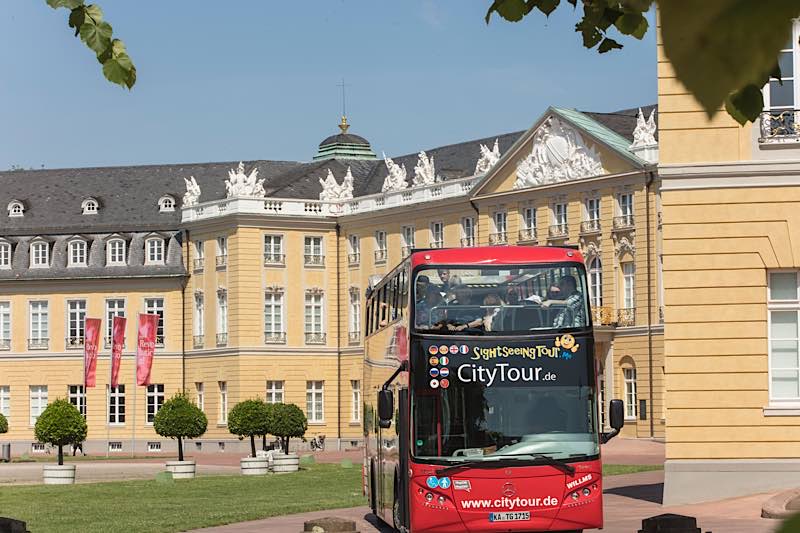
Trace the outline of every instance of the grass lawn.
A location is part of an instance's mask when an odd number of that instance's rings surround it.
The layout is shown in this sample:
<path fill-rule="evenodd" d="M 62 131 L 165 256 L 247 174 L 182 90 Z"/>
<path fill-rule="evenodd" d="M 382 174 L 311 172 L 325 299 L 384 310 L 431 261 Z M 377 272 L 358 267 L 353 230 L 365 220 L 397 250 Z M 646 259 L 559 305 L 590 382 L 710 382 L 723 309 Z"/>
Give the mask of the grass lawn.
<path fill-rule="evenodd" d="M 625 474 L 629 474 L 648 471 L 661 470 L 663 469 L 663 465 L 621 465 L 603 464 L 603 476 L 611 476 Z"/>
<path fill-rule="evenodd" d="M 313 464 L 294 474 L 261 476 L 202 476 L 192 480 L 179 480 L 172 483 L 159 483 L 154 480 L 82 484 L 67 486 L 16 486 L 0 488 L 0 515 L 26 521 L 29 530 L 35 532 L 85 532 L 130 531 L 171 532 L 308 511 L 358 506 L 366 504 L 361 489 L 361 469 L 357 464 L 348 469 L 336 464 Z"/>

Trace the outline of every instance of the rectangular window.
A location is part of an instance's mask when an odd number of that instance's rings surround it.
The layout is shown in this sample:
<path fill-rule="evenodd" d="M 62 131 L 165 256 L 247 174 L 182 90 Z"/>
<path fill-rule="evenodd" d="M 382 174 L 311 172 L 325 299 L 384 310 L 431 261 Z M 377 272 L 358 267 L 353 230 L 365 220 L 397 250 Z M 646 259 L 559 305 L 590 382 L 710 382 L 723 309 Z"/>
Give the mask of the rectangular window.
<path fill-rule="evenodd" d="M 351 342 L 357 342 L 360 338 L 361 303 L 360 297 L 360 293 L 356 287 L 350 290 L 350 297 L 349 330 Z"/>
<path fill-rule="evenodd" d="M 566 229 L 567 223 L 567 203 L 554 203 L 553 206 L 553 224 L 561 228 Z"/>
<path fill-rule="evenodd" d="M 121 384 L 116 387 L 108 387 L 108 424 L 125 424 L 125 385 Z"/>
<path fill-rule="evenodd" d="M 68 300 L 67 303 L 68 314 L 67 319 L 67 333 L 66 348 L 82 347 L 84 343 L 86 308 L 86 300 Z"/>
<path fill-rule="evenodd" d="M 47 342 L 49 338 L 49 326 L 48 301 L 32 301 L 30 304 L 30 340 L 38 347 L 47 347 Z"/>
<path fill-rule="evenodd" d="M 218 381 L 219 393 L 219 424 L 227 424 L 228 410 L 228 397 L 227 382 L 223 381 Z"/>
<path fill-rule="evenodd" d="M 108 347 L 112 344 L 113 327 L 113 318 L 116 316 L 121 317 L 125 317 L 125 299 L 110 299 L 106 301 L 106 320 L 105 343 Z"/>
<path fill-rule="evenodd" d="M 283 237 L 280 235 L 264 235 L 264 258 L 265 264 L 284 264 Z"/>
<path fill-rule="evenodd" d="M 444 245 L 444 227 L 443 222 L 439 221 L 435 221 L 430 224 L 431 238 L 431 247 L 436 248 L 442 248 Z"/>
<path fill-rule="evenodd" d="M 500 235 L 505 236 L 507 229 L 507 213 L 504 211 L 496 211 L 493 216 L 494 227 L 495 233 Z"/>
<path fill-rule="evenodd" d="M 359 422 L 361 419 L 361 384 L 360 380 L 351 380 L 351 403 L 352 401 L 351 420 L 353 422 Z"/>
<path fill-rule="evenodd" d="M 618 195 L 618 199 L 619 215 L 616 226 L 619 227 L 628 227 L 633 225 L 633 193 L 623 193 Z"/>
<path fill-rule="evenodd" d="M 770 400 L 778 402 L 800 402 L 800 351 L 798 347 L 800 340 L 799 328 L 800 300 L 798 293 L 798 272 L 772 272 L 769 276 L 768 307 L 769 311 L 769 360 L 770 382 Z"/>
<path fill-rule="evenodd" d="M 474 217 L 463 217 L 461 221 L 462 240 L 461 241 L 462 246 L 467 247 L 475 246 L 475 221 Z"/>
<path fill-rule="evenodd" d="M 305 295 L 305 328 L 306 342 L 319 343 L 324 342 L 323 313 L 323 294 L 314 293 Z"/>
<path fill-rule="evenodd" d="M 195 382 L 196 400 L 197 407 L 202 411 L 204 411 L 204 383 L 200 382 Z"/>
<path fill-rule="evenodd" d="M 146 423 L 151 424 L 154 422 L 155 415 L 164 403 L 164 384 L 151 384 L 147 386 L 146 399 Z"/>
<path fill-rule="evenodd" d="M 623 282 L 623 304 L 625 309 L 633 309 L 635 306 L 635 266 L 633 262 L 626 262 L 622 264 Z"/>
<path fill-rule="evenodd" d="M 266 401 L 268 404 L 283 403 L 284 401 L 284 381 L 267 381 L 266 397 Z"/>
<path fill-rule="evenodd" d="M 11 305 L 9 301 L 0 301 L 0 349 L 10 349 L 11 331 Z"/>
<path fill-rule="evenodd" d="M 324 381 L 307 381 L 306 407 L 307 413 L 308 422 L 322 422 L 324 419 Z"/>
<path fill-rule="evenodd" d="M 264 316 L 264 324 L 265 342 L 283 342 L 285 335 L 283 315 L 284 305 L 284 292 L 269 291 L 265 293 Z"/>
<path fill-rule="evenodd" d="M 216 239 L 217 247 L 217 255 L 222 257 L 227 256 L 227 241 L 226 237 L 222 236 Z"/>
<path fill-rule="evenodd" d="M 82 240 L 73 240 L 69 244 L 68 266 L 86 266 L 87 258 L 87 243 Z"/>
<path fill-rule="evenodd" d="M 30 425 L 34 426 L 37 420 L 48 404 L 48 387 L 45 385 L 33 385 L 29 387 L 30 395 Z"/>
<path fill-rule="evenodd" d="M 323 238 L 318 236 L 307 236 L 304 240 L 304 256 L 306 265 L 324 265 L 323 246 Z"/>
<path fill-rule="evenodd" d="M 87 413 L 86 404 L 86 394 L 84 385 L 68 385 L 68 399 L 71 404 L 77 407 L 80 412 L 85 418 Z"/>
<path fill-rule="evenodd" d="M 519 233 L 519 241 L 533 240 L 537 238 L 536 229 L 537 224 L 536 217 L 536 208 L 529 206 L 527 207 L 523 207 L 521 211 L 521 227 Z"/>
<path fill-rule="evenodd" d="M 156 345 L 163 347 L 165 342 L 164 313 L 164 298 L 147 298 L 145 301 L 145 314 L 157 314 L 159 317 L 156 335 Z"/>
<path fill-rule="evenodd" d="M 10 416 L 10 386 L 6 385 L 7 386 L 0 386 L 0 413 L 8 419 Z"/>
<path fill-rule="evenodd" d="M 380 230 L 375 232 L 375 262 L 385 262 L 387 259 L 387 244 L 386 231 Z"/>
<path fill-rule="evenodd" d="M 200 259 L 200 260 L 204 259 L 204 242 L 199 240 L 195 241 L 194 240 L 195 257 L 196 259 Z"/>
<path fill-rule="evenodd" d="M 637 395 L 636 368 L 623 368 L 624 386 L 625 410 L 625 418 L 633 420 L 637 419 L 637 412 L 638 406 Z"/>
<path fill-rule="evenodd" d="M 595 197 L 586 199 L 586 220 L 595 222 L 600 220 L 600 199 Z"/>
<path fill-rule="evenodd" d="M 125 253 L 126 249 L 126 244 L 124 240 L 120 239 L 114 239 L 107 242 L 107 265 L 125 265 L 126 263 Z"/>
<path fill-rule="evenodd" d="M 123 451 L 123 445 L 121 441 L 112 441 L 110 442 L 109 443 L 109 452 L 119 452 Z"/>
<path fill-rule="evenodd" d="M 45 242 L 35 242 L 30 246 L 31 254 L 30 263 L 32 267 L 45 267 L 49 266 L 49 244 Z"/>
<path fill-rule="evenodd" d="M 204 336 L 204 294 L 201 292 L 195 292 L 194 297 L 195 308 L 194 309 L 194 336 Z"/>
<path fill-rule="evenodd" d="M 151 238 L 146 241 L 147 252 L 145 264 L 164 264 L 164 239 L 155 237 L 157 238 Z"/>
<path fill-rule="evenodd" d="M 0 268 L 11 268 L 11 244 L 4 242 L 0 242 Z"/>
<path fill-rule="evenodd" d="M 218 298 L 217 329 L 218 333 L 226 334 L 228 331 L 228 313 L 227 290 L 218 290 L 217 294 Z"/>
<path fill-rule="evenodd" d="M 415 248 L 415 226 L 402 226 L 403 250 L 403 257 L 407 256 L 413 248 Z"/>
<path fill-rule="evenodd" d="M 349 244 L 349 253 L 348 257 L 349 263 L 355 263 L 359 262 L 360 258 L 360 239 L 358 235 L 350 235 L 348 240 Z"/>

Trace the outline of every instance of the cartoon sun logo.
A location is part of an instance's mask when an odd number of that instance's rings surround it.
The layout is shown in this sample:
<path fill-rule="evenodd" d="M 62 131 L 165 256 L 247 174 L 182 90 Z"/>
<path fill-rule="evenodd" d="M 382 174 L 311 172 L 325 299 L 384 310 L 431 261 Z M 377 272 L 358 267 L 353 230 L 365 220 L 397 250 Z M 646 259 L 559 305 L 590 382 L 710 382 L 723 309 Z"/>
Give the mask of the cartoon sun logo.
<path fill-rule="evenodd" d="M 578 350 L 580 345 L 576 343 L 575 338 L 569 334 L 565 334 L 560 337 L 556 337 L 555 343 L 556 347 L 559 347 L 574 353 Z"/>

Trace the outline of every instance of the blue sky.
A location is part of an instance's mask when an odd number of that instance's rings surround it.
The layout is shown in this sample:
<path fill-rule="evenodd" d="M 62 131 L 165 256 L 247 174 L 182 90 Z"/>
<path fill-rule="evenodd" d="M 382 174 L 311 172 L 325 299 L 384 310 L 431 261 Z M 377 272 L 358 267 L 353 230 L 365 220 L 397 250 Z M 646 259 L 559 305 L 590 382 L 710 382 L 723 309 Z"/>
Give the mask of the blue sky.
<path fill-rule="evenodd" d="M 625 39 L 625 49 L 602 55 L 584 49 L 573 28 L 578 16 L 566 2 L 550 20 L 537 13 L 517 25 L 496 18 L 487 26 L 483 19 L 489 0 L 443 1 L 310 0 L 305 2 L 169 0 L 97 0 L 118 37 L 124 40 L 138 70 L 138 82 L 131 92 L 106 82 L 92 53 L 68 30 L 66 10 L 51 10 L 43 0 L 5 0 L 0 26 L 0 170 L 15 165 L 38 168 L 265 159 L 310 160 L 320 140 L 335 132 L 341 110 L 340 78 L 346 78 L 351 131 L 369 139 L 377 153 L 398 154 L 527 128 L 549 104 L 603 112 L 649 104 L 656 101 L 655 35 L 651 30 L 642 42 Z"/>

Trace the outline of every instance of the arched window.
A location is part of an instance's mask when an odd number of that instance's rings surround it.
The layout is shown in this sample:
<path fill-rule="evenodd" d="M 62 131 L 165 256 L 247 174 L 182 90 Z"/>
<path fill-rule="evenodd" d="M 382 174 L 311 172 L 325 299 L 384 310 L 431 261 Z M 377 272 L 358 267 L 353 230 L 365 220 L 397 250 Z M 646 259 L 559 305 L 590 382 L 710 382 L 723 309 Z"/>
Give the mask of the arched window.
<path fill-rule="evenodd" d="M 164 195 L 159 199 L 158 203 L 160 212 L 173 212 L 175 209 L 175 199 L 170 195 Z"/>
<path fill-rule="evenodd" d="M 115 238 L 107 241 L 107 265 L 118 266 L 126 265 L 126 244 L 124 240 L 120 238 Z"/>
<path fill-rule="evenodd" d="M 82 213 L 85 215 L 90 214 L 98 214 L 99 204 L 97 200 L 93 198 L 88 198 L 83 201 L 81 205 L 82 209 Z"/>
<path fill-rule="evenodd" d="M 76 239 L 69 242 L 68 249 L 68 267 L 86 266 L 87 262 L 87 242 L 81 239 Z"/>
<path fill-rule="evenodd" d="M 7 209 L 10 217 L 20 217 L 24 216 L 24 207 L 23 203 L 17 200 L 13 200 L 8 204 Z"/>
<path fill-rule="evenodd" d="M 602 267 L 601 260 L 597 257 L 590 259 L 589 266 L 590 303 L 594 307 L 600 307 L 603 305 L 602 284 Z"/>
<path fill-rule="evenodd" d="M 157 237 L 153 237 L 146 240 L 146 264 L 164 264 L 164 239 Z"/>

